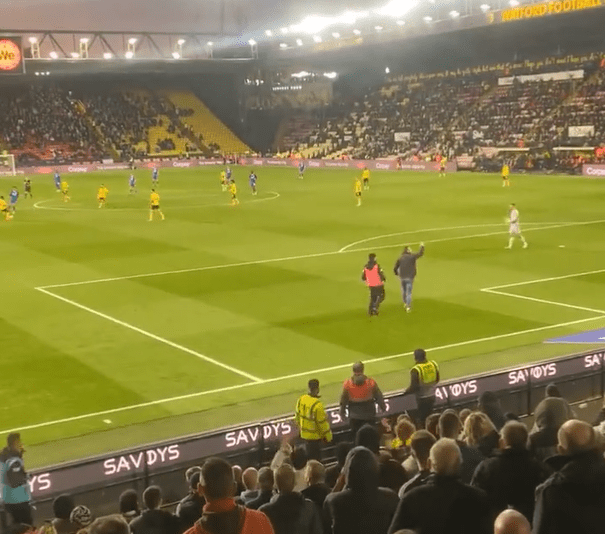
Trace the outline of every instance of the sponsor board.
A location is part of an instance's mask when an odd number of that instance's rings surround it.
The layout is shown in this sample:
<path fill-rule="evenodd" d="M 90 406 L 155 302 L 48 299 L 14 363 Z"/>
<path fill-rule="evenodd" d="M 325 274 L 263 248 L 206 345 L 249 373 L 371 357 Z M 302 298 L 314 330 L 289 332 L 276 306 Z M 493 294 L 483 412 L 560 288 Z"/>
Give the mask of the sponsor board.
<path fill-rule="evenodd" d="M 584 164 L 582 167 L 582 175 L 585 176 L 595 178 L 601 178 L 605 177 L 605 164 Z"/>

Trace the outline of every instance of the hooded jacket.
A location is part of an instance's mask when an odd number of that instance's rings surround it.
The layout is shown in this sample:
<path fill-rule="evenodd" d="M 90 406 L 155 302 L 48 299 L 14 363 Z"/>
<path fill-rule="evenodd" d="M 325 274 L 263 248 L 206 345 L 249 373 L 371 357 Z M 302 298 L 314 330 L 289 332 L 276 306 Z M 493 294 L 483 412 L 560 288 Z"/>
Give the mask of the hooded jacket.
<path fill-rule="evenodd" d="M 378 462 L 374 454 L 368 449 L 364 447 L 356 447 L 349 452 L 344 466 L 346 485 L 343 491 L 328 495 L 324 504 L 324 511 L 327 522 L 331 527 L 333 534 L 386 534 L 390 524 L 399 500 L 396 493 L 389 489 L 379 487 L 379 469 Z"/>
<path fill-rule="evenodd" d="M 0 482 L 1 492 L 0 499 L 7 504 L 20 504 L 29 502 L 31 497 L 27 474 L 25 470 L 22 454 L 5 447 L 0 454 Z"/>
<path fill-rule="evenodd" d="M 536 505 L 534 515 L 534 534 L 567 534 L 571 532 L 575 534 L 592 534 L 603 531 L 605 527 L 605 460 L 600 452 L 593 451 L 573 456 L 557 456 L 549 459 L 548 465 L 560 468 L 536 489 Z"/>
<path fill-rule="evenodd" d="M 376 415 L 376 403 L 383 411 L 387 411 L 383 395 L 375 381 L 364 374 L 353 374 L 343 385 L 340 402 L 340 411 L 343 415 L 348 407 L 349 419 L 373 421 Z"/>
<path fill-rule="evenodd" d="M 270 502 L 260 507 L 259 510 L 268 516 L 271 523 L 276 534 L 323 534 L 320 515 L 316 505 L 311 501 L 307 499 L 299 492 L 292 492 L 275 495 Z"/>

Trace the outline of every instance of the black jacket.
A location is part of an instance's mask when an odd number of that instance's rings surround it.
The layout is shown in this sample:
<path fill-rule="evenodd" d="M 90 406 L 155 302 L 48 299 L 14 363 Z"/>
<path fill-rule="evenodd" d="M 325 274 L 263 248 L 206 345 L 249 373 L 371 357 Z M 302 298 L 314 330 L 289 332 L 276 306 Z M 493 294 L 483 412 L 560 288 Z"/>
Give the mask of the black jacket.
<path fill-rule="evenodd" d="M 258 510 L 262 505 L 269 503 L 274 494 L 272 490 L 265 491 L 260 491 L 260 492 L 258 497 L 250 501 L 246 505 L 246 507 L 254 510 Z"/>
<path fill-rule="evenodd" d="M 477 467 L 485 458 L 485 457 L 477 448 L 469 446 L 465 443 L 461 441 L 457 441 L 462 455 L 461 477 L 460 478 L 463 483 L 470 484 L 475 471 Z"/>
<path fill-rule="evenodd" d="M 301 493 L 295 492 L 290 493 L 280 494 L 273 497 L 269 503 L 260 507 L 259 510 L 267 515 L 273 527 L 275 534 L 323 534 L 323 528 L 321 522 L 321 517 L 316 505 L 311 501 L 303 497 Z"/>
<path fill-rule="evenodd" d="M 178 518 L 168 512 L 161 510 L 145 510 L 141 515 L 130 523 L 130 529 L 133 534 L 180 534 L 181 530 L 181 525 Z"/>
<path fill-rule="evenodd" d="M 403 253 L 400 258 L 396 262 L 394 268 L 394 273 L 401 279 L 414 279 L 417 273 L 416 264 L 417 259 L 423 256 L 424 252 L 424 246 L 422 246 L 417 253 L 407 252 Z"/>
<path fill-rule="evenodd" d="M 180 521 L 183 528 L 187 529 L 193 526 L 195 522 L 201 518 L 205 501 L 205 499 L 197 493 L 190 493 L 181 500 L 177 506 L 176 513 Z"/>
<path fill-rule="evenodd" d="M 400 502 L 388 532 L 392 534 L 402 529 L 411 529 L 423 534 L 493 534 L 493 525 L 486 495 L 483 491 L 464 484 L 455 477 L 432 475 L 423 486 L 416 488 L 405 494 Z"/>
<path fill-rule="evenodd" d="M 549 464 L 558 469 L 536 490 L 536 504 L 534 516 L 534 534 L 591 534 L 600 533 L 605 530 L 605 461 L 601 453 L 594 451 L 570 457 L 557 456 L 549 460 Z"/>
<path fill-rule="evenodd" d="M 318 484 L 314 484 L 308 487 L 301 492 L 306 499 L 310 500 L 316 504 L 319 508 L 320 511 L 323 507 L 325 499 L 331 492 L 331 488 L 324 483 L 320 483 Z"/>
<path fill-rule="evenodd" d="M 494 517 L 507 508 L 511 507 L 524 514 L 530 522 L 533 517 L 536 487 L 547 479 L 548 473 L 544 465 L 534 459 L 530 452 L 525 449 L 507 449 L 499 451 L 492 457 L 485 460 L 477 467 L 471 484 L 485 491 L 489 499 Z"/>

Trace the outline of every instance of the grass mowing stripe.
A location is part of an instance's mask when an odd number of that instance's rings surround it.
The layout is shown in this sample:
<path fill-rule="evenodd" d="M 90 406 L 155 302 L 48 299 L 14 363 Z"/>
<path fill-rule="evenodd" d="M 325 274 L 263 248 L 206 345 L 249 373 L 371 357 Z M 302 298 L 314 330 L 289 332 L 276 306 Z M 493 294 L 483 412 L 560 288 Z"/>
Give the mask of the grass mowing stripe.
<path fill-rule="evenodd" d="M 597 274 L 605 272 L 605 269 L 597 269 L 599 270 L 594 270 L 559 276 L 539 279 L 503 285 L 494 286 L 487 288 L 482 289 L 482 291 L 488 291 L 508 288 L 528 285 L 571 278 L 590 275 Z"/>
<path fill-rule="evenodd" d="M 165 344 L 175 349 L 183 351 L 207 362 L 223 368 L 235 374 L 237 374 L 250 380 L 255 383 L 263 382 L 260 378 L 195 351 L 184 346 L 173 342 L 125 322 L 74 301 L 51 292 L 46 289 L 38 287 L 37 290 L 43 293 L 83 310 L 148 337 L 154 340 Z"/>
<path fill-rule="evenodd" d="M 350 363 L 268 379 L 199 392 L 127 406 L 41 423 L 0 431 L 5 434 L 10 432 L 30 430 L 97 417 L 163 404 L 241 389 L 264 384 L 287 380 L 325 372 L 350 368 Z M 508 338 L 516 336 L 589 322 L 605 317 L 604 315 L 588 318 L 503 334 L 459 342 L 430 348 L 426 352 L 434 352 L 489 341 Z M 410 356 L 414 352 L 406 352 L 367 360 L 363 363 L 377 363 L 402 357 Z M 65 301 L 69 300 L 39 288 L 40 291 Z M 85 306 L 75 303 L 77 306 L 88 310 Z M 104 317 L 104 314 L 91 310 L 96 314 Z"/>
<path fill-rule="evenodd" d="M 482 289 L 481 291 L 485 293 L 504 296 L 509 297 L 535 302 L 552 305 L 596 313 L 600 313 L 605 314 L 605 311 L 586 307 L 569 304 L 548 300 L 527 296 L 504 292 L 499 291 L 490 289 Z"/>

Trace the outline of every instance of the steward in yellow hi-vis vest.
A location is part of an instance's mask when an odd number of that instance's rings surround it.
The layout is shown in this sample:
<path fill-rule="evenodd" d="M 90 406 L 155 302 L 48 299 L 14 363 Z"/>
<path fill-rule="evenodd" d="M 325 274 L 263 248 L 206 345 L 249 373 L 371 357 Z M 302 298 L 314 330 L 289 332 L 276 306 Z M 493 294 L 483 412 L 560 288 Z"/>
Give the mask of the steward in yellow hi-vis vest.
<path fill-rule="evenodd" d="M 301 396 L 298 400 L 296 407 L 295 422 L 299 429 L 301 439 L 305 440 L 308 458 L 311 459 L 321 460 L 321 445 L 323 441 L 328 442 L 332 441 L 332 434 L 324 407 L 319 397 L 319 380 L 313 379 L 308 382 L 309 392 Z"/>
<path fill-rule="evenodd" d="M 416 397 L 417 407 L 417 428 L 424 428 L 427 416 L 432 412 L 435 401 L 435 389 L 440 379 L 439 368 L 436 362 L 432 360 L 427 360 L 426 353 L 423 349 L 416 349 L 414 352 L 415 364 L 410 371 L 410 385 L 403 394 L 413 393 Z"/>

